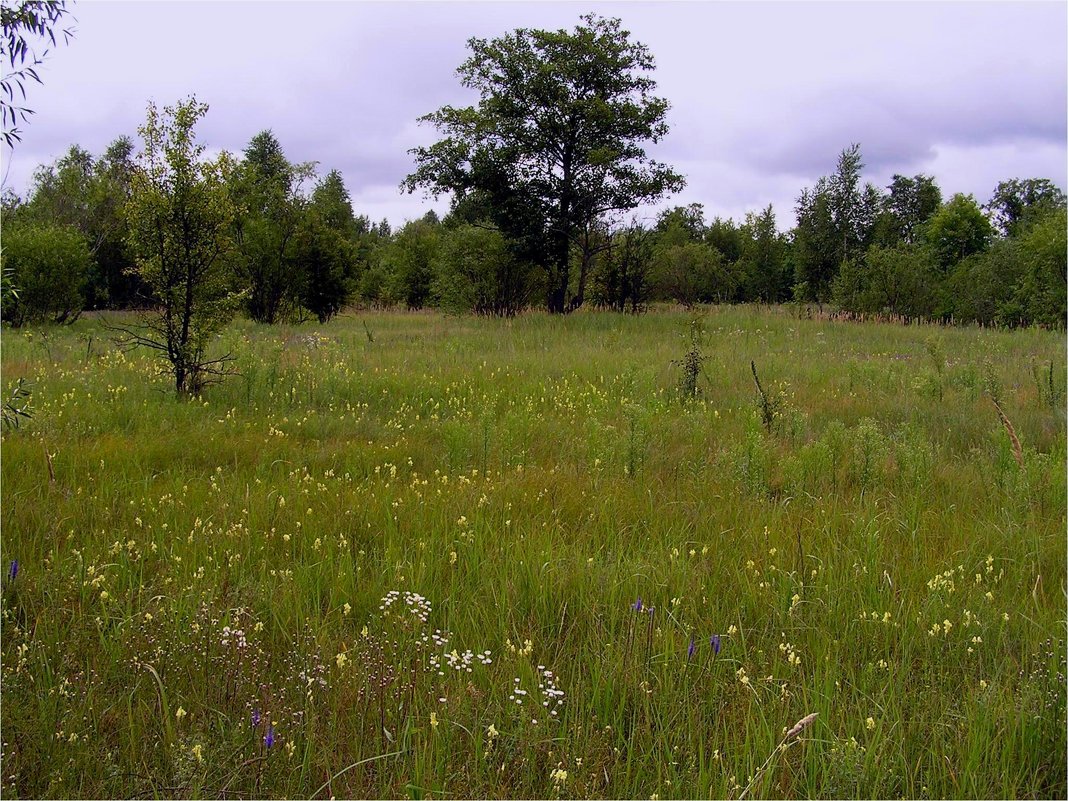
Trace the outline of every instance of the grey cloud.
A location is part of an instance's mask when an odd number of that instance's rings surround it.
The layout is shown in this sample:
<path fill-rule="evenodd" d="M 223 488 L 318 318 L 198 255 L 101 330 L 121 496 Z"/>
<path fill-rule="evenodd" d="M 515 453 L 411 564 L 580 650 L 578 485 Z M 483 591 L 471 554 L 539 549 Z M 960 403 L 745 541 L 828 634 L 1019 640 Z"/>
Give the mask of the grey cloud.
<path fill-rule="evenodd" d="M 434 129 L 415 126 L 415 119 L 445 104 L 463 105 L 472 99 L 455 76 L 470 37 L 491 37 L 517 27 L 570 28 L 586 10 L 620 17 L 637 40 L 647 43 L 657 60 L 658 94 L 670 99 L 672 132 L 649 153 L 681 169 L 690 184 L 673 202 L 703 202 L 710 213 L 737 216 L 773 201 L 784 226 L 798 189 L 831 170 L 840 149 L 859 140 L 873 181 L 896 172 L 947 169 L 946 190 L 986 191 L 987 170 L 969 166 L 968 153 L 995 153 L 1005 176 L 1038 170 L 1064 183 L 1068 10 L 1061 4 L 934 3 L 600 3 L 580 6 L 573 3 L 93 3 L 78 4 L 79 36 L 70 46 L 57 50 L 31 96 L 36 115 L 21 146 L 6 156 L 10 186 L 24 191 L 35 164 L 56 159 L 74 141 L 98 154 L 118 134 L 135 136 L 149 98 L 166 105 L 192 92 L 212 106 L 198 132 L 210 148 L 240 151 L 258 130 L 272 128 L 290 158 L 342 171 L 358 212 L 399 222 L 420 215 L 432 204 L 419 195 L 401 195 L 397 185 L 413 167 L 407 149 L 433 140 Z"/>

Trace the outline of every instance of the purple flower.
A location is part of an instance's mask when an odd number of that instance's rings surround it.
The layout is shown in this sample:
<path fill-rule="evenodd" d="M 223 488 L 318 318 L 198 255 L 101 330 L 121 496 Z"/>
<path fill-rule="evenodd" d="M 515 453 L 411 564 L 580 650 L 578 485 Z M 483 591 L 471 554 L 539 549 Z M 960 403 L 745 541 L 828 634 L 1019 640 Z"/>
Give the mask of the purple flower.
<path fill-rule="evenodd" d="M 714 656 L 719 654 L 721 646 L 721 642 L 720 635 L 715 634 L 710 637 L 710 644 L 712 648 Z"/>
<path fill-rule="evenodd" d="M 251 714 L 251 724 L 254 729 L 259 726 L 261 720 L 261 716 L 258 710 L 254 709 Z"/>
<path fill-rule="evenodd" d="M 13 582 L 17 576 L 19 568 L 19 564 L 17 558 L 11 562 L 8 573 L 8 580 Z"/>
<path fill-rule="evenodd" d="M 269 725 L 266 735 L 264 737 L 264 742 L 267 749 L 269 749 L 273 746 L 275 739 L 274 730 L 273 725 Z"/>
<path fill-rule="evenodd" d="M 641 612 L 643 608 L 643 603 L 641 597 L 639 596 L 634 604 L 632 604 L 632 609 L 637 612 Z"/>
<path fill-rule="evenodd" d="M 691 635 L 687 652 L 687 661 L 689 661 L 693 656 L 696 650 L 696 645 L 694 637 Z"/>

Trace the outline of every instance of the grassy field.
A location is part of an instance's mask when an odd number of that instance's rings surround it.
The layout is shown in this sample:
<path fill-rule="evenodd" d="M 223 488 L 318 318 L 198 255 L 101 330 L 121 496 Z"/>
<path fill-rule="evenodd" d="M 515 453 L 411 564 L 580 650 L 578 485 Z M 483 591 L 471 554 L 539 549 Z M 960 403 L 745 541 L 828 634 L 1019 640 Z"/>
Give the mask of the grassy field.
<path fill-rule="evenodd" d="M 148 355 L 116 351 L 98 322 L 3 332 L 3 387 L 31 380 L 33 418 L 2 437 L 2 792 L 4 796 L 381 797 L 1065 797 L 1065 674 L 1066 568 L 1065 337 L 1061 333 L 891 326 L 796 319 L 789 309 L 716 308 L 703 316 L 696 399 L 679 394 L 694 333 L 684 312 L 660 310 L 638 318 L 599 312 L 501 321 L 396 313 L 351 315 L 322 326 L 268 328 L 238 322 L 225 333 L 241 373 L 189 403 L 176 401 Z M 990 397 L 993 391 L 1023 446 L 1018 458 Z M 767 396 L 767 427 L 749 363 L 753 360 Z"/>

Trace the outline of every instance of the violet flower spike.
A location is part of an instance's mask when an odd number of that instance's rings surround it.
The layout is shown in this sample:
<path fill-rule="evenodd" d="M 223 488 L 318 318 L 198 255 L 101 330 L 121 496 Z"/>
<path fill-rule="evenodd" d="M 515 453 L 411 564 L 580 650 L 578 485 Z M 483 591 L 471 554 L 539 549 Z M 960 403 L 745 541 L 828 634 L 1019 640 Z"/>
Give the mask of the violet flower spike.
<path fill-rule="evenodd" d="M 691 635 L 687 652 L 687 661 L 691 660 L 696 650 L 696 645 L 694 637 Z"/>
<path fill-rule="evenodd" d="M 17 558 L 11 562 L 8 573 L 8 579 L 11 583 L 16 579 L 18 572 L 19 568 L 19 564 Z"/>
<path fill-rule="evenodd" d="M 710 639 L 710 643 L 714 655 L 718 655 L 720 651 L 721 647 L 721 639 L 719 634 L 713 634 Z"/>
<path fill-rule="evenodd" d="M 267 749 L 269 749 L 273 746 L 275 739 L 274 730 L 273 725 L 269 725 L 266 735 L 264 737 L 264 742 Z"/>
<path fill-rule="evenodd" d="M 643 609 L 643 605 L 641 597 L 639 596 L 634 604 L 631 605 L 633 610 L 640 613 Z"/>
<path fill-rule="evenodd" d="M 255 728 L 259 726 L 261 720 L 261 716 L 258 710 L 254 709 L 251 714 L 250 718 L 252 727 Z"/>

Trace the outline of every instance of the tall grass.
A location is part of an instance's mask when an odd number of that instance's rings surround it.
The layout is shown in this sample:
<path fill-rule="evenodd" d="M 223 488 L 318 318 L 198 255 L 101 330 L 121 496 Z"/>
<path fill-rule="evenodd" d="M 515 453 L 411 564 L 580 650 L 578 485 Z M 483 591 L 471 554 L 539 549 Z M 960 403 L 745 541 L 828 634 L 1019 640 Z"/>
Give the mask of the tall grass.
<path fill-rule="evenodd" d="M 378 312 L 295 329 L 238 323 L 223 334 L 243 373 L 192 402 L 176 402 L 153 360 L 108 348 L 98 322 L 87 318 L 67 329 L 3 332 L 3 395 L 22 378 L 32 383 L 32 418 L 2 435 L 2 557 L 5 572 L 2 619 L 2 792 L 14 796 L 352 797 L 1065 796 L 1065 375 L 1036 382 L 1032 365 L 1066 362 L 1061 334 L 801 321 L 787 311 L 716 307 L 705 316 L 699 391 L 680 399 L 678 361 L 692 344 L 686 315 L 665 309 L 640 317 L 595 313 L 492 320 Z M 751 366 L 779 404 L 771 430 L 763 426 Z M 1020 446 L 1019 459 L 985 388 L 991 375 Z"/>

